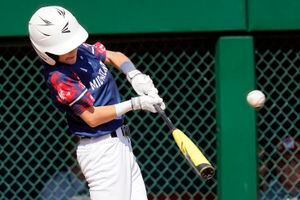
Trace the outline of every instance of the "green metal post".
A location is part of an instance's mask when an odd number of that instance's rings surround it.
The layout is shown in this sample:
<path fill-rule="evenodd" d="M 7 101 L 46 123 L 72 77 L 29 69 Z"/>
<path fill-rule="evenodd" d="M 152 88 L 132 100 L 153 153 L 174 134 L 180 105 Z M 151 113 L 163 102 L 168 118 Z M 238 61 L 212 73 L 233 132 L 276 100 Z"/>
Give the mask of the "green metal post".
<path fill-rule="evenodd" d="M 218 142 L 218 148 L 217 152 L 218 158 L 218 199 L 223 200 L 253 200 L 257 198 L 257 175 L 256 146 L 256 125 L 255 112 L 251 107 L 247 105 L 246 96 L 248 92 L 255 88 L 255 73 L 253 49 L 253 41 L 252 37 L 221 37 L 217 44 L 216 56 L 217 106 Z"/>

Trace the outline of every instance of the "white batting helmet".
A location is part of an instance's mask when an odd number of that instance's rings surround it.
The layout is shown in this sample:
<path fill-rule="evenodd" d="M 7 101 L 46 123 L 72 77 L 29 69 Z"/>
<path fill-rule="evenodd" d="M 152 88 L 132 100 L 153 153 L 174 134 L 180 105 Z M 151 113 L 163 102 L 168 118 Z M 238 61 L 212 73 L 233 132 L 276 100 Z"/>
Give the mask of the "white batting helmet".
<path fill-rule="evenodd" d="M 28 28 L 29 30 L 29 36 L 33 46 L 39 56 L 46 62 L 51 65 L 55 65 L 55 59 L 50 57 L 48 53 L 56 55 L 62 55 L 67 53 L 73 50 L 82 44 L 88 38 L 88 34 L 86 30 L 81 26 L 73 15 L 67 10 L 61 7 L 57 6 L 47 6 L 39 9 L 34 13 L 29 22 Z"/>

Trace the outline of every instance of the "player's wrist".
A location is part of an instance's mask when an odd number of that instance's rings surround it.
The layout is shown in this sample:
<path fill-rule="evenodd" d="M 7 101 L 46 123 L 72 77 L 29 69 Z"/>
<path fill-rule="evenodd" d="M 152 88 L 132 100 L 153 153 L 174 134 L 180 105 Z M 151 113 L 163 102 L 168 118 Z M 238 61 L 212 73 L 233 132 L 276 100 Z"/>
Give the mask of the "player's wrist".
<path fill-rule="evenodd" d="M 130 72 L 136 70 L 136 68 L 132 62 L 130 61 L 127 61 L 123 62 L 120 66 L 120 70 L 126 75 Z"/>
<path fill-rule="evenodd" d="M 116 116 L 119 117 L 132 110 L 133 110 L 132 104 L 131 100 L 128 100 L 117 104 L 115 104 Z"/>
<path fill-rule="evenodd" d="M 130 99 L 131 102 L 132 110 L 138 110 L 142 109 L 142 107 L 140 97 L 134 97 Z"/>

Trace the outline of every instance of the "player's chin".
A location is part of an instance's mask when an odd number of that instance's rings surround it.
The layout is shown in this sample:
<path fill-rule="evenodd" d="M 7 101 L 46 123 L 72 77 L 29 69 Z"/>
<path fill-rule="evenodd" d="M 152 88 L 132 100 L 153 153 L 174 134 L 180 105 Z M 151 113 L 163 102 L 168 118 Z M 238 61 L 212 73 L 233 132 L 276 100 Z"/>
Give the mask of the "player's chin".
<path fill-rule="evenodd" d="M 76 55 L 75 57 L 68 59 L 65 60 L 65 63 L 69 64 L 72 65 L 70 64 L 75 64 L 77 60 L 77 59 Z"/>
<path fill-rule="evenodd" d="M 76 62 L 76 58 L 75 60 L 70 62 L 69 64 L 75 64 Z"/>

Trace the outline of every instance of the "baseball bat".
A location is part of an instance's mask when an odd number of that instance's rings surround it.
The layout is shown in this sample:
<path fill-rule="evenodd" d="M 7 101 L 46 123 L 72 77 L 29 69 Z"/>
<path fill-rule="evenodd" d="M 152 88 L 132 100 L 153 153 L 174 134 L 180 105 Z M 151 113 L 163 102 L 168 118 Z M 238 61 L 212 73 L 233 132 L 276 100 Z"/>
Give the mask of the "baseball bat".
<path fill-rule="evenodd" d="M 157 110 L 159 114 L 167 125 L 170 130 L 177 145 L 182 153 L 196 172 L 202 179 L 206 180 L 210 179 L 214 176 L 215 170 L 214 168 L 206 158 L 197 146 L 193 143 L 191 139 L 185 135 L 182 131 L 175 127 L 175 126 L 171 121 L 164 111 L 163 111 L 159 105 L 154 105 L 155 109 Z"/>

